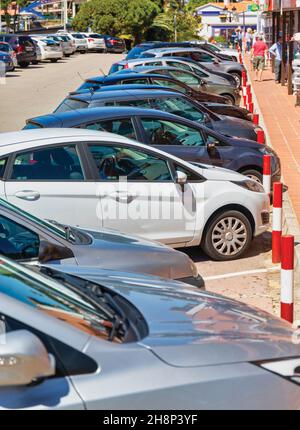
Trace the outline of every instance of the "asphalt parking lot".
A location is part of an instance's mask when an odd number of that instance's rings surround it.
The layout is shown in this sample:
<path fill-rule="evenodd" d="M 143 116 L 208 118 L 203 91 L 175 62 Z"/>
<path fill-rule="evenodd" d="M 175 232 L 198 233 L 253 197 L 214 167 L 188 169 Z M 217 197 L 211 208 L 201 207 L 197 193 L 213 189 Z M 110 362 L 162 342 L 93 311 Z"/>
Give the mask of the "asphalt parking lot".
<path fill-rule="evenodd" d="M 7 75 L 5 84 L 0 86 L 1 101 L 0 106 L 0 132 L 22 129 L 27 118 L 51 112 L 69 92 L 75 89 L 86 78 L 102 73 L 107 73 L 112 63 L 122 58 L 122 55 L 112 54 L 95 54 L 77 55 L 65 58 L 57 63 L 44 63 L 24 69 L 17 69 Z M 239 260 L 230 262 L 211 262 L 198 250 L 194 248 L 185 250 L 197 264 L 200 273 L 206 280 L 207 290 L 220 293 L 258 307 L 278 315 L 279 305 L 279 268 L 271 264 L 271 234 L 267 232 L 253 242 L 249 251 L 245 257 Z"/>

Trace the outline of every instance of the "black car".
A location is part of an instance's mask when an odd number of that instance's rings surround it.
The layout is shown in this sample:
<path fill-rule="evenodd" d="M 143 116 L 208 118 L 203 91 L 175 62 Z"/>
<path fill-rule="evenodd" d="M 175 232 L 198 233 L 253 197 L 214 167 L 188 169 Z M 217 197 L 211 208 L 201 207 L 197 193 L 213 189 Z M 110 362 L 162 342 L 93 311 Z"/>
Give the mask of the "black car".
<path fill-rule="evenodd" d="M 204 124 L 208 127 L 222 134 L 235 137 L 240 137 L 256 141 L 257 139 L 257 130 L 261 130 L 260 126 L 256 126 L 251 122 L 223 115 L 218 115 L 211 111 L 204 105 L 181 93 L 172 91 L 153 89 L 129 89 L 125 91 L 121 89 L 116 91 L 95 92 L 94 94 L 81 94 L 74 99 L 69 99 L 69 102 L 63 103 L 56 109 L 55 113 L 58 113 L 80 108 L 90 108 L 110 106 L 121 106 L 136 107 L 150 109 L 156 109 L 168 112 Z"/>
<path fill-rule="evenodd" d="M 150 90 L 157 90 L 177 92 L 177 93 L 182 94 L 183 93 L 173 88 L 163 87 L 159 85 L 131 84 L 124 84 L 122 85 L 110 85 L 102 87 L 94 93 L 94 91 L 84 90 L 69 95 L 55 108 L 54 112 L 62 112 L 76 109 L 87 108 L 89 104 L 87 100 L 90 100 L 94 94 L 97 94 L 105 92 L 122 90 L 124 92 L 135 89 L 141 90 L 145 89 Z M 252 122 L 253 116 L 247 109 L 237 106 L 226 104 L 222 104 L 210 102 L 201 102 L 201 105 L 206 106 L 211 111 L 221 115 L 224 115 L 242 119 Z M 85 97 L 84 100 L 81 96 Z"/>
<path fill-rule="evenodd" d="M 77 90 L 70 94 L 76 94 L 84 92 L 96 92 L 102 87 L 108 85 L 121 85 L 125 84 L 128 85 L 133 84 L 156 85 L 173 89 L 190 96 L 200 102 L 209 102 L 229 104 L 229 100 L 222 96 L 203 92 L 192 88 L 186 84 L 170 76 L 162 75 L 154 73 L 140 74 L 120 73 L 106 76 L 98 76 L 87 79 L 83 84 L 79 86 Z"/>
<path fill-rule="evenodd" d="M 208 128 L 203 125 L 169 113 L 156 110 L 142 109 L 130 107 L 103 107 L 105 108 L 82 109 L 66 112 L 41 116 L 29 120 L 25 128 L 40 128 L 75 127 L 109 132 L 121 135 L 170 153 L 189 162 L 204 163 L 227 168 L 240 172 L 257 181 L 262 182 L 263 155 L 270 154 L 272 162 L 272 181 L 280 181 L 281 174 L 280 161 L 275 152 L 267 146 L 256 143 L 250 140 L 226 137 Z"/>
<path fill-rule="evenodd" d="M 103 35 L 106 47 L 106 51 L 110 53 L 122 53 L 126 51 L 126 45 L 124 40 L 120 38 L 107 35 Z"/>
<path fill-rule="evenodd" d="M 0 41 L 6 42 L 10 44 L 13 49 L 16 53 L 18 64 L 21 67 L 26 67 L 32 62 L 36 62 L 36 49 L 35 45 L 33 41 L 30 37 L 26 35 L 4 34 L 0 34 Z"/>

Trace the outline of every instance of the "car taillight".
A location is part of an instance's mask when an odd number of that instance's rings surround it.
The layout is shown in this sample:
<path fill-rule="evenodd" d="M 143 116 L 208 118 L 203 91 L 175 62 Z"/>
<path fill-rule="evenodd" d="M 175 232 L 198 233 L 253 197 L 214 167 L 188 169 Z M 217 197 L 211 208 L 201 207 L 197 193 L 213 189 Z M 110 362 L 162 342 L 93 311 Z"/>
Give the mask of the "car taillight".
<path fill-rule="evenodd" d="M 23 46 L 19 45 L 16 47 L 16 53 L 18 54 L 24 52 L 24 50 Z"/>
<path fill-rule="evenodd" d="M 92 38 L 88 38 L 88 42 L 93 42 L 95 40 Z"/>
<path fill-rule="evenodd" d="M 124 68 L 125 69 L 129 69 L 129 67 L 128 63 L 125 63 Z"/>

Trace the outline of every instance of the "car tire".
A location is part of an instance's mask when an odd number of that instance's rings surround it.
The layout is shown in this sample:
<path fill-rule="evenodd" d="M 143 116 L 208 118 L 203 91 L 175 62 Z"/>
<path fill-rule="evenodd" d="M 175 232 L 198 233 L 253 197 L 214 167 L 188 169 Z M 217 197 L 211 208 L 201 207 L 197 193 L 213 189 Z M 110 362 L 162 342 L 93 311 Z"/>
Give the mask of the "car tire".
<path fill-rule="evenodd" d="M 57 59 L 53 58 L 55 59 L 50 59 L 51 64 L 52 63 L 55 63 L 59 60 Z"/>
<path fill-rule="evenodd" d="M 66 54 L 63 56 L 67 57 L 70 57 L 71 54 Z"/>
<path fill-rule="evenodd" d="M 233 96 L 229 94 L 220 94 L 225 98 L 227 99 L 225 100 L 228 100 L 230 105 L 235 105 L 235 100 L 234 96 Z"/>
<path fill-rule="evenodd" d="M 86 52 L 87 51 L 82 51 L 81 49 L 80 54 L 85 54 Z"/>
<path fill-rule="evenodd" d="M 239 73 L 235 72 L 229 72 L 232 77 L 234 77 L 234 78 L 236 81 L 238 85 L 239 88 L 241 85 L 241 75 Z"/>
<path fill-rule="evenodd" d="M 21 68 L 27 68 L 28 67 L 30 63 L 28 62 L 20 62 L 19 65 Z"/>
<path fill-rule="evenodd" d="M 263 175 L 258 170 L 252 169 L 247 169 L 240 172 L 240 173 L 252 179 L 261 184 L 263 183 Z"/>
<path fill-rule="evenodd" d="M 223 213 L 218 213 L 211 218 L 205 228 L 201 244 L 201 247 L 205 254 L 214 260 L 219 261 L 227 261 L 240 258 L 246 251 L 249 247 L 252 239 L 252 228 L 249 220 L 243 213 L 236 210 L 225 210 Z"/>
<path fill-rule="evenodd" d="M 33 66 L 34 65 L 37 65 L 39 63 L 37 62 L 39 61 L 36 60 L 32 61 Z"/>

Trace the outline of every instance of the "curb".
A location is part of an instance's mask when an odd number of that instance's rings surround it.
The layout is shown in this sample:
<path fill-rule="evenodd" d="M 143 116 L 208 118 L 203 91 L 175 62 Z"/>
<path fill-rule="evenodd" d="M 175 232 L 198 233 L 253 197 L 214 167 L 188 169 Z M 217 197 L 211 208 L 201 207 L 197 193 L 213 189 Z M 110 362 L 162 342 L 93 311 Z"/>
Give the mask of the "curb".
<path fill-rule="evenodd" d="M 295 239 L 295 262 L 294 266 L 295 278 L 295 283 L 300 285 L 300 227 L 295 213 L 293 207 L 291 200 L 289 196 L 288 191 L 283 193 L 282 229 L 282 234 L 289 234 L 294 235 Z M 263 128 L 265 133 L 265 140 L 266 144 L 272 148 L 271 140 L 260 108 L 252 85 L 252 81 L 249 70 L 244 62 L 244 66 L 247 71 L 247 76 L 252 88 L 252 97 L 255 108 L 259 115 L 260 120 L 260 124 Z M 284 184 L 284 176 L 282 176 L 282 180 Z"/>

